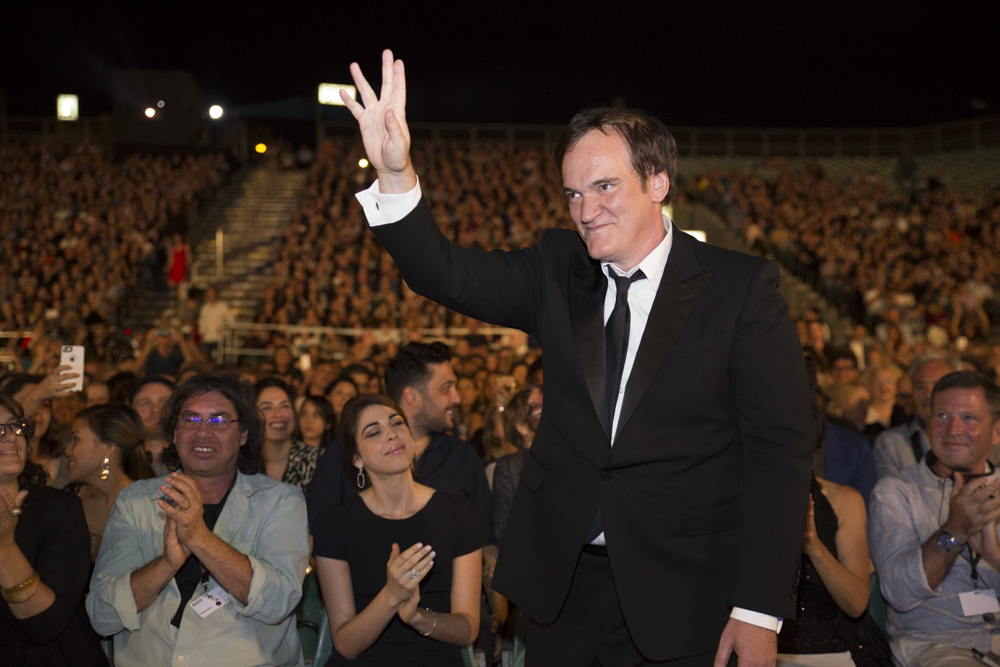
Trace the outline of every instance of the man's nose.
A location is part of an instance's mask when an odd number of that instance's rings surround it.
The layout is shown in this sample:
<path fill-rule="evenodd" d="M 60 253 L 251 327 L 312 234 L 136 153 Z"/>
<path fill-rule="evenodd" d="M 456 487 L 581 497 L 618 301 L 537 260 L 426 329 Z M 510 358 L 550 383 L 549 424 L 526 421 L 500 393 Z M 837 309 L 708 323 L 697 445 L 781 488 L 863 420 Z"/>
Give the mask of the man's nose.
<path fill-rule="evenodd" d="M 586 195 L 581 195 L 582 204 L 581 205 L 581 219 L 583 223 L 588 223 L 594 220 L 600 213 L 600 207 L 598 204 L 596 197 L 589 197 Z"/>
<path fill-rule="evenodd" d="M 958 418 L 951 418 L 948 423 L 948 434 L 959 434 L 963 433 L 963 426 L 961 422 Z"/>

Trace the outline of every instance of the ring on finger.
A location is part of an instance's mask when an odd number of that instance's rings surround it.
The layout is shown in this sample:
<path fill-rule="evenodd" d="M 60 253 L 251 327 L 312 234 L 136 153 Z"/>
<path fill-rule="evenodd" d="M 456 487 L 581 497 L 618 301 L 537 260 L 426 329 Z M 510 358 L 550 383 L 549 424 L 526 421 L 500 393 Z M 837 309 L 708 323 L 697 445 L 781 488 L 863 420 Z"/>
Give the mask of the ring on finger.
<path fill-rule="evenodd" d="M 190 504 L 189 504 L 184 507 L 183 506 L 183 511 L 190 509 Z"/>
<path fill-rule="evenodd" d="M 411 579 L 415 579 L 416 578 L 420 575 L 419 571 L 415 569 L 411 569 L 410 573 Z"/>
<path fill-rule="evenodd" d="M 18 518 L 22 513 L 22 509 L 19 507 L 15 507 L 9 511 L 9 515 L 13 518 Z"/>

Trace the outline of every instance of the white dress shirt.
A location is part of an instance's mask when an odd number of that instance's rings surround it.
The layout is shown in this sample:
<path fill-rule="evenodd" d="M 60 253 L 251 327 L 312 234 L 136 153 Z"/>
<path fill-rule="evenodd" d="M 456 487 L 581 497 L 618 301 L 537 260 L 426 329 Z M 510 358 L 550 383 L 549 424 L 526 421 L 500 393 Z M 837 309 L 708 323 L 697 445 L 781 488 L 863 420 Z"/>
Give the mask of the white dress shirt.
<path fill-rule="evenodd" d="M 604 323 L 610 318 L 617 295 L 616 283 L 607 275 L 607 266 L 611 265 L 618 274 L 629 276 L 641 269 L 647 278 L 631 285 L 628 295 L 630 314 L 629 341 L 612 426 L 612 446 L 619 419 L 623 396 L 666 263 L 672 244 L 673 236 L 672 223 L 665 214 L 663 220 L 666 234 L 663 240 L 631 271 L 625 274 L 609 263 L 602 263 L 602 269 L 608 281 L 609 287 L 606 293 L 604 308 Z M 367 190 L 357 193 L 356 197 L 364 209 L 369 225 L 373 227 L 399 221 L 415 209 L 422 195 L 419 180 L 412 190 L 403 194 L 387 194 L 379 192 L 379 184 L 377 179 Z M 732 618 L 778 632 L 781 628 L 782 619 L 734 606 L 731 613 Z M 594 540 L 594 544 L 606 544 L 602 533 Z"/>

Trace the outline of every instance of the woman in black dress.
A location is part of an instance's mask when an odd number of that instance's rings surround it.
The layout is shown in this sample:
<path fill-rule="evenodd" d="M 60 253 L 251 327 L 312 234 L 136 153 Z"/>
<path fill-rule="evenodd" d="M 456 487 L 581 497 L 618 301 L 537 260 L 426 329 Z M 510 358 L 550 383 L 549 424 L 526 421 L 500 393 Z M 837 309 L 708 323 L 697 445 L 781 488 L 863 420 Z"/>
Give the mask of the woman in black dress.
<path fill-rule="evenodd" d="M 107 660 L 90 625 L 83 603 L 90 567 L 90 541 L 81 500 L 70 493 L 46 486 L 47 473 L 43 467 L 31 462 L 28 444 L 32 437 L 32 426 L 19 403 L 0 394 L 0 593 L 0 664 L 10 667 L 107 665 Z"/>
<path fill-rule="evenodd" d="M 342 412 L 340 439 L 346 464 L 355 471 L 362 492 L 318 517 L 314 533 L 314 556 L 336 650 L 327 664 L 462 666 L 461 647 L 471 645 L 479 631 L 482 533 L 475 505 L 467 499 L 435 490 L 414 482 L 411 470 L 415 454 L 406 419 L 398 405 L 386 396 L 365 394 L 349 401 Z"/>
<path fill-rule="evenodd" d="M 803 555 L 797 592 L 797 614 L 795 620 L 787 619 L 778 638 L 778 653 L 790 654 L 849 653 L 856 667 L 890 667 L 892 660 L 887 640 L 867 611 L 870 591 L 869 580 L 869 552 L 867 538 L 867 524 L 864 501 L 855 489 L 813 477 L 806 530 L 803 537 Z"/>

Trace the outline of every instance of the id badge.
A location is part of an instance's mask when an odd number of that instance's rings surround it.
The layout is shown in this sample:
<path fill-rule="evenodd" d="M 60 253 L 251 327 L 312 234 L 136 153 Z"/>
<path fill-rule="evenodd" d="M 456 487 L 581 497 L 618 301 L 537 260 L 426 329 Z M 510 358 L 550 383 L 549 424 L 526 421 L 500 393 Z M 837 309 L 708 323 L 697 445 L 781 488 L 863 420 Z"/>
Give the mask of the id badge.
<path fill-rule="evenodd" d="M 984 589 L 976 591 L 971 591 L 959 594 L 959 598 L 962 609 L 963 615 L 968 617 L 975 616 L 980 616 L 987 613 L 996 613 L 1000 612 L 1000 604 L 993 589 Z"/>
<path fill-rule="evenodd" d="M 220 586 L 218 586 L 207 593 L 199 597 L 189 604 L 201 618 L 205 618 L 219 609 L 223 606 L 228 603 L 228 596 L 225 590 Z"/>

